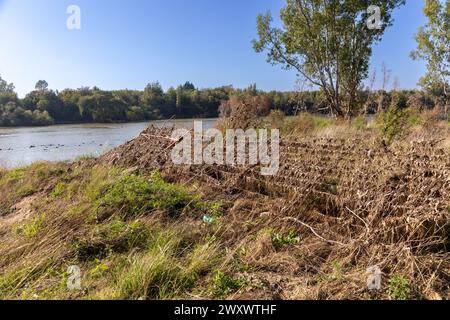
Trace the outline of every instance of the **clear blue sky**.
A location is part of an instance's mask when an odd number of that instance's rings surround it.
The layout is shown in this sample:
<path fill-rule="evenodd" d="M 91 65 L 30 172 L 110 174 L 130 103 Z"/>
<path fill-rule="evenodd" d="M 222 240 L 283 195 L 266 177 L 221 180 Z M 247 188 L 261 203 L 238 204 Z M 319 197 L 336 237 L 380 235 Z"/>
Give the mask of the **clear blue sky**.
<path fill-rule="evenodd" d="M 232 84 L 236 87 L 245 87 L 252 83 L 265 90 L 291 90 L 296 88 L 296 77 L 294 72 L 287 72 L 278 67 L 266 63 L 264 54 L 255 54 L 250 43 L 256 35 L 256 15 L 269 9 L 276 17 L 284 1 L 278 0 L 61 0 L 0 0 L 0 76 L 13 83 L 21 96 L 33 89 L 37 80 L 46 79 L 52 89 L 77 88 L 83 86 L 98 86 L 104 89 L 117 89 L 122 88 L 141 89 L 149 82 L 158 81 L 166 88 L 190 81 L 200 88 Z M 419 26 L 425 22 L 422 12 L 423 1 L 419 0 L 407 0 L 407 5 L 397 12 L 394 26 L 386 32 L 382 43 L 375 48 L 371 66 L 379 68 L 384 60 L 403 88 L 415 88 L 418 80 L 425 70 L 424 63 L 411 61 L 408 53 L 415 47 L 414 36 Z M 66 10 L 69 4 L 79 5 L 82 11 L 82 30 L 69 31 L 66 27 Z"/>

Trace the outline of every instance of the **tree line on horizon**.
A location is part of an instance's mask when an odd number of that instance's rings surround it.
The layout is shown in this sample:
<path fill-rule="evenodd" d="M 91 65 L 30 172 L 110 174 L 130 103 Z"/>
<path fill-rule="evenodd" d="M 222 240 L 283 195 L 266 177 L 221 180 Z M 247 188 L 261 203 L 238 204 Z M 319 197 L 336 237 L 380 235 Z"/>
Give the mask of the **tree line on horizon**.
<path fill-rule="evenodd" d="M 101 123 L 132 122 L 167 119 L 214 118 L 219 116 L 220 105 L 229 100 L 230 96 L 263 96 L 274 108 L 281 109 L 288 114 L 293 114 L 296 107 L 298 92 L 262 92 L 252 85 L 245 89 L 237 89 L 232 86 L 225 86 L 214 88 L 198 89 L 190 82 L 164 91 L 158 82 L 148 84 L 144 90 L 103 90 L 97 87 L 85 87 L 77 89 L 65 89 L 61 91 L 50 90 L 47 82 L 43 80 L 37 82 L 34 90 L 21 99 L 17 95 L 13 84 L 3 80 L 0 75 L 0 126 L 38 126 L 56 124 L 81 123 Z M 313 100 L 316 93 L 311 93 Z"/>
<path fill-rule="evenodd" d="M 273 91 L 267 92 L 257 89 L 256 84 L 244 89 L 237 89 L 232 86 L 224 86 L 216 88 L 198 89 L 191 82 L 164 91 L 158 82 L 148 84 L 144 90 L 120 90 L 106 91 L 96 87 L 90 88 L 68 89 L 57 91 L 49 89 L 46 81 L 41 80 L 36 83 L 35 90 L 20 99 L 15 91 L 14 85 L 5 81 L 0 77 L 0 126 L 10 127 L 19 126 L 39 126 L 57 124 L 134 122 L 169 119 L 214 118 L 225 115 L 223 111 L 234 98 L 247 100 L 248 107 L 258 109 L 258 116 L 266 116 L 273 110 L 279 110 L 289 117 L 302 112 L 307 112 L 329 114 L 326 97 L 321 90 L 301 91 Z M 384 88 L 377 90 L 369 87 L 363 90 L 358 91 L 357 100 L 361 102 L 360 114 L 373 114 L 388 107 L 395 91 L 400 106 L 405 108 L 409 105 L 417 106 L 421 109 L 433 109 L 442 95 L 442 90 L 428 92 L 419 90 L 388 90 Z M 257 97 L 257 99 L 246 99 L 249 97 Z"/>
<path fill-rule="evenodd" d="M 165 92 L 159 83 L 150 83 L 143 91 L 133 90 L 122 90 L 108 91 L 95 87 L 91 88 L 87 87 L 76 89 L 67 89 L 60 91 L 50 90 L 46 81 L 41 80 L 36 83 L 35 90 L 29 93 L 22 99 L 18 98 L 13 85 L 0 78 L 0 126 L 45 125 L 61 123 L 85 123 L 100 122 L 98 123 L 141 121 L 175 118 L 216 117 L 219 103 L 231 93 L 232 87 L 223 87 L 212 89 L 197 89 L 189 82 L 176 88 L 171 88 Z"/>

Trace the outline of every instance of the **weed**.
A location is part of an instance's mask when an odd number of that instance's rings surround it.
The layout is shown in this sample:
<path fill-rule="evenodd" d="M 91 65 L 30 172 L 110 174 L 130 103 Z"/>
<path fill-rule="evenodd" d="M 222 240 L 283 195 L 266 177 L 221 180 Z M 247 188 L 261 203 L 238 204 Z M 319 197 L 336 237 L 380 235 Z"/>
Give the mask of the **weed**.
<path fill-rule="evenodd" d="M 272 242 L 275 248 L 278 250 L 282 249 L 283 247 L 297 245 L 300 241 L 300 239 L 298 233 L 292 230 L 288 232 L 290 233 L 285 234 L 279 233 L 273 233 L 272 236 Z"/>
<path fill-rule="evenodd" d="M 186 276 L 190 278 L 194 281 L 201 275 L 208 273 L 213 265 L 217 262 L 219 248 L 217 244 L 215 244 L 213 240 L 204 244 L 196 245 L 190 253 L 186 257 L 189 262 L 189 264 L 185 270 Z"/>
<path fill-rule="evenodd" d="M 103 274 L 109 270 L 109 266 L 98 259 L 95 260 L 95 265 L 94 267 L 90 269 L 89 273 L 93 278 L 97 278 L 103 275 Z"/>
<path fill-rule="evenodd" d="M 61 196 L 64 192 L 67 186 L 66 183 L 58 183 L 54 188 L 51 195 L 53 196 L 51 197 L 57 198 Z"/>
<path fill-rule="evenodd" d="M 416 112 L 411 112 L 408 118 L 408 124 L 412 126 L 417 126 L 424 125 L 425 121 L 423 117 L 422 117 L 420 113 Z"/>
<path fill-rule="evenodd" d="M 282 131 L 288 134 L 292 134 L 308 135 L 312 134 L 316 131 L 319 131 L 328 128 L 332 124 L 331 120 L 324 117 L 318 116 L 314 116 L 307 112 L 303 112 L 293 118 L 286 121 L 284 126 L 282 127 Z"/>
<path fill-rule="evenodd" d="M 367 118 L 363 116 L 361 116 L 354 118 L 352 122 L 352 126 L 355 130 L 359 131 L 362 131 L 366 129 L 368 125 L 368 123 Z"/>
<path fill-rule="evenodd" d="M 293 132 L 302 134 L 306 134 L 310 133 L 314 130 L 315 126 L 315 123 L 314 118 L 311 114 L 307 113 L 300 113 L 298 116 L 293 119 L 292 123 L 293 129 L 292 127 Z"/>
<path fill-rule="evenodd" d="M 222 217 L 224 213 L 223 206 L 223 202 L 219 200 L 220 201 L 210 201 L 202 202 L 200 201 L 195 204 L 195 208 L 201 212 L 205 213 L 205 216 L 207 216 L 211 217 L 211 219 L 215 220 L 218 218 Z"/>
<path fill-rule="evenodd" d="M 15 297 L 21 294 L 25 288 L 29 288 L 38 283 L 40 279 L 47 277 L 47 271 L 52 264 L 52 261 L 49 259 L 45 259 L 40 261 L 34 261 L 33 265 L 28 267 L 24 267 L 20 269 L 16 270 L 12 270 L 5 272 L 0 275 L 0 298 L 2 299 L 10 297 Z"/>
<path fill-rule="evenodd" d="M 37 235 L 41 230 L 45 220 L 45 215 L 38 215 L 30 221 L 28 222 L 15 227 L 14 232 L 19 235 L 23 236 L 26 240 L 30 240 L 36 237 Z"/>
<path fill-rule="evenodd" d="M 333 273 L 332 276 L 332 280 L 338 280 L 342 279 L 343 276 L 342 265 L 340 262 L 336 261 L 335 260 L 332 264 Z"/>
<path fill-rule="evenodd" d="M 32 184 L 34 183 L 29 182 L 27 183 L 26 183 L 19 188 L 17 190 L 17 195 L 22 198 L 30 196 L 36 193 L 37 191 L 37 187 Z"/>
<path fill-rule="evenodd" d="M 221 271 L 217 270 L 214 275 L 213 282 L 214 291 L 214 295 L 218 297 L 223 297 L 229 295 L 229 294 L 239 290 L 246 286 L 246 281 L 243 279 L 235 279 Z"/>
<path fill-rule="evenodd" d="M 405 276 L 398 274 L 397 273 L 389 282 L 389 287 L 388 289 L 389 297 L 394 300 L 410 300 L 411 298 L 411 291 L 409 281 Z"/>

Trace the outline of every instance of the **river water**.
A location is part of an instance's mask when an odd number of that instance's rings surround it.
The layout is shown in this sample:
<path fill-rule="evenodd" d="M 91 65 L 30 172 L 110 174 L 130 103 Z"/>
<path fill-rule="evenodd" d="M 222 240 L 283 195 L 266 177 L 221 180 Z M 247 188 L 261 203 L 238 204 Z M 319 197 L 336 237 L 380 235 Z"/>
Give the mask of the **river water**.
<path fill-rule="evenodd" d="M 28 165 L 34 162 L 43 160 L 48 161 L 70 161 L 82 156 L 98 156 L 136 137 L 146 128 L 150 125 L 158 127 L 169 127 L 174 126 L 180 128 L 193 128 L 194 120 L 171 120 L 167 121 L 154 121 L 138 123 L 114 124 L 90 124 L 62 125 L 42 127 L 0 128 L 0 167 L 10 168 Z M 216 119 L 203 119 L 203 129 L 212 128 L 216 122 Z"/>

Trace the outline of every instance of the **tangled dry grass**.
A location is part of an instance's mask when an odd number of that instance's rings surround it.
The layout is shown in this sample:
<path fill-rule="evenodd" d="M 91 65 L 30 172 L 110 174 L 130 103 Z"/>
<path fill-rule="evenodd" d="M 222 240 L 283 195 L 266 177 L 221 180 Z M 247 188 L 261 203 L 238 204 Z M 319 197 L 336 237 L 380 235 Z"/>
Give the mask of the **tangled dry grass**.
<path fill-rule="evenodd" d="M 371 132 L 352 133 L 353 138 L 338 138 L 330 134 L 283 138 L 281 149 L 281 169 L 274 177 L 261 177 L 257 167 L 205 166 L 172 167 L 168 152 L 173 141 L 169 140 L 170 130 L 162 131 L 150 128 L 135 140 L 105 155 L 101 160 L 116 165 L 147 170 L 159 169 L 171 180 L 186 183 L 196 182 L 203 193 L 212 198 L 223 198 L 232 203 L 221 229 L 221 238 L 231 251 L 229 259 L 237 259 L 249 266 L 246 277 L 267 284 L 271 290 L 261 290 L 245 297 L 297 299 L 339 299 L 388 298 L 397 277 L 405 277 L 411 294 L 409 298 L 446 299 L 450 297 L 449 227 L 450 215 L 450 154 L 443 143 L 448 142 L 449 128 L 445 125 L 413 130 L 410 136 L 387 147 Z M 289 249 L 278 250 L 274 247 L 270 230 L 295 231 L 300 240 Z M 383 273 L 383 290 L 376 292 L 367 291 L 367 269 L 372 266 L 379 266 Z"/>

